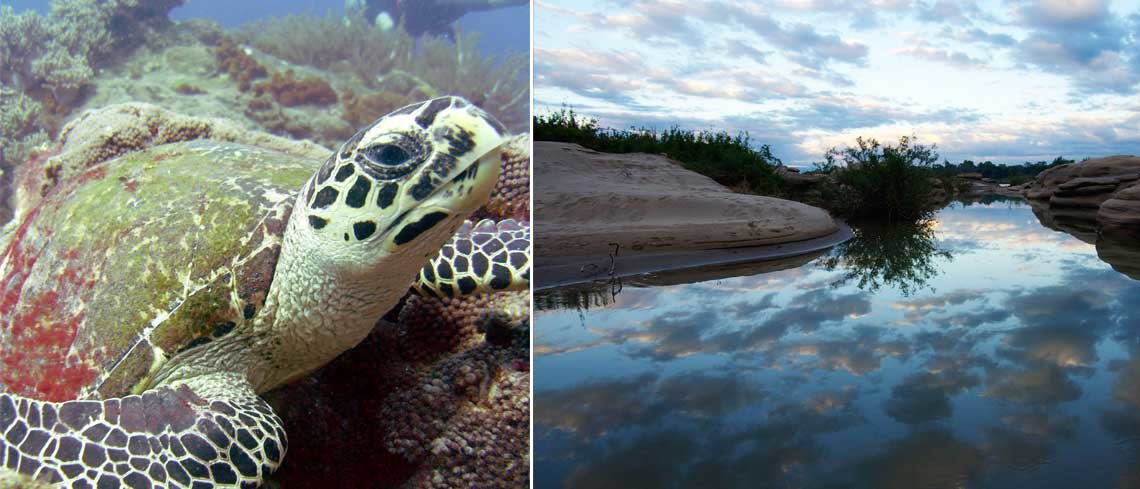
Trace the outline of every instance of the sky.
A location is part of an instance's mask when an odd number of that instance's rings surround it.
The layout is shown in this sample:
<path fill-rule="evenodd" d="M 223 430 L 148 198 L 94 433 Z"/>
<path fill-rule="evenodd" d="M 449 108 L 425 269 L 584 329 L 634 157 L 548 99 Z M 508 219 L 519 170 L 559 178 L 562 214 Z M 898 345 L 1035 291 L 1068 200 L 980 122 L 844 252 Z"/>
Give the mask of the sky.
<path fill-rule="evenodd" d="M 1140 1 L 1110 1 L 778 0 L 768 1 L 704 0 L 537 0 L 534 4 L 534 112 L 541 115 L 565 106 L 598 119 L 602 126 L 707 129 L 749 133 L 756 144 L 767 144 L 785 164 L 804 167 L 821 160 L 826 149 L 852 144 L 859 135 L 891 142 L 904 135 L 915 135 L 922 144 L 935 144 L 940 156 L 956 163 L 964 159 L 1005 163 L 1140 153 Z"/>

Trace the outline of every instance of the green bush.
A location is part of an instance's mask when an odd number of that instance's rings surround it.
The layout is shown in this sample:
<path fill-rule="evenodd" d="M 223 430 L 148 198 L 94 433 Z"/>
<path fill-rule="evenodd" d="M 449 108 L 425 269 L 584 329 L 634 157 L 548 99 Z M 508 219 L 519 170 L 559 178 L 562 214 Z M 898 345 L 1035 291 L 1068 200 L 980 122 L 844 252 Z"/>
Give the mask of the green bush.
<path fill-rule="evenodd" d="M 934 146 L 917 145 L 915 137 L 900 137 L 897 145 L 883 145 L 874 139 L 857 138 L 855 147 L 832 148 L 825 155 L 825 162 L 818 164 L 819 170 L 831 174 L 834 184 L 839 187 L 830 191 L 839 194 L 853 194 L 846 198 L 857 203 L 841 210 L 850 217 L 889 221 L 915 221 L 929 215 L 937 203 L 931 201 L 931 195 L 935 188 L 931 165 L 939 159 Z"/>
<path fill-rule="evenodd" d="M 1007 182 L 1012 186 L 1017 186 L 1033 180 L 1035 178 L 1027 175 L 1016 175 L 1008 178 Z"/>
<path fill-rule="evenodd" d="M 594 150 L 612 153 L 640 153 L 663 154 L 682 163 L 685 168 L 707 176 L 723 185 L 734 188 L 746 188 L 755 193 L 766 194 L 778 193 L 782 187 L 782 180 L 775 172 L 775 166 L 781 163 L 766 144 L 754 149 L 747 133 L 731 135 L 724 131 L 700 132 L 673 127 L 660 132 L 646 128 L 623 130 L 598 128 L 596 119 L 581 116 L 564 107 L 558 111 L 534 117 L 534 140 L 539 141 L 553 141 L 575 143 Z"/>

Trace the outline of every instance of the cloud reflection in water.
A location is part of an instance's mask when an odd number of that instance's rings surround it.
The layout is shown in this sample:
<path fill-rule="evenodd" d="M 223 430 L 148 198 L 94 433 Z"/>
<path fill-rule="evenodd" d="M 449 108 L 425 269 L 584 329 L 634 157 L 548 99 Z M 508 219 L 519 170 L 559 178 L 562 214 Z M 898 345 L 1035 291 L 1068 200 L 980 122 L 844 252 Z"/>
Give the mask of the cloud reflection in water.
<path fill-rule="evenodd" d="M 843 250 L 799 268 L 761 275 L 663 287 L 625 288 L 630 297 L 599 308 L 544 310 L 535 316 L 535 476 L 538 487 L 1063 487 L 1073 481 L 1095 488 L 1140 481 L 1140 329 L 1140 284 L 1098 259 L 1098 247 L 1042 226 L 1027 206 L 1007 201 L 948 208 L 936 216 L 929 242 L 909 248 L 949 254 L 905 259 L 920 266 L 918 272 L 894 269 L 872 260 L 844 261 Z M 1114 251 L 1112 256 L 1140 256 L 1138 252 Z M 1098 460 L 1098 470 L 1087 470 L 1088 460 Z M 858 271 L 860 261 L 879 268 Z M 1117 270 L 1139 269 L 1118 261 Z M 1082 474 L 1070 480 L 1057 474 Z M 887 249 L 883 242 L 866 248 Z"/>

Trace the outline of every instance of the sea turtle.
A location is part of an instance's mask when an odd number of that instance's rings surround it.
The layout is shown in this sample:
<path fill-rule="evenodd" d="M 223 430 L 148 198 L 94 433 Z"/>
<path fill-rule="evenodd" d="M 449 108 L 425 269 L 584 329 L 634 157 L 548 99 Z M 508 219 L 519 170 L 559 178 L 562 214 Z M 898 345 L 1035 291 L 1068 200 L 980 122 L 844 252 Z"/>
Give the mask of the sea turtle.
<path fill-rule="evenodd" d="M 166 144 L 103 161 L 60 183 L 17 221 L 0 261 L 0 467 L 68 487 L 250 487 L 258 485 L 281 463 L 287 440 L 280 420 L 258 394 L 307 374 L 358 343 L 410 288 L 427 295 L 455 295 L 525 287 L 529 277 L 529 231 L 515 222 L 464 224 L 465 218 L 485 200 L 496 182 L 506 130 L 493 117 L 459 97 L 443 97 L 400 108 L 357 132 L 323 163 L 257 147 L 206 139 Z"/>

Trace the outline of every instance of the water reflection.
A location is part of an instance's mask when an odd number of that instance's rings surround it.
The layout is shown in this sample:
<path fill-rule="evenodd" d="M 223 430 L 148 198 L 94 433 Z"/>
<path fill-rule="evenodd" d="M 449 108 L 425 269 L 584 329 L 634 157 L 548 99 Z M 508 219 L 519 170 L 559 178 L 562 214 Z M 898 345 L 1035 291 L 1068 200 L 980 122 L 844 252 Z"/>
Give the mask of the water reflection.
<path fill-rule="evenodd" d="M 1099 259 L 1107 248 L 1044 227 L 1027 204 L 1003 201 L 957 204 L 941 212 L 921 230 L 901 234 L 880 233 L 800 267 L 767 273 L 650 287 L 627 283 L 620 293 L 578 309 L 549 308 L 535 313 L 535 474 L 537 487 L 1125 487 L 1140 480 L 1140 309 L 1140 284 L 1117 270 L 1140 266 L 1135 249 L 1119 243 L 1112 266 Z M 921 252 L 888 260 L 874 256 L 892 249 Z"/>
<path fill-rule="evenodd" d="M 842 276 L 834 282 L 835 287 L 852 281 L 861 289 L 874 292 L 885 286 L 894 288 L 906 295 L 923 288 L 939 273 L 938 259 L 951 259 L 951 252 L 937 248 L 934 220 L 926 219 L 914 223 L 890 225 L 867 223 L 853 226 L 854 238 L 838 245 L 835 253 L 820 262 L 829 272 L 840 268 L 843 272 Z"/>

